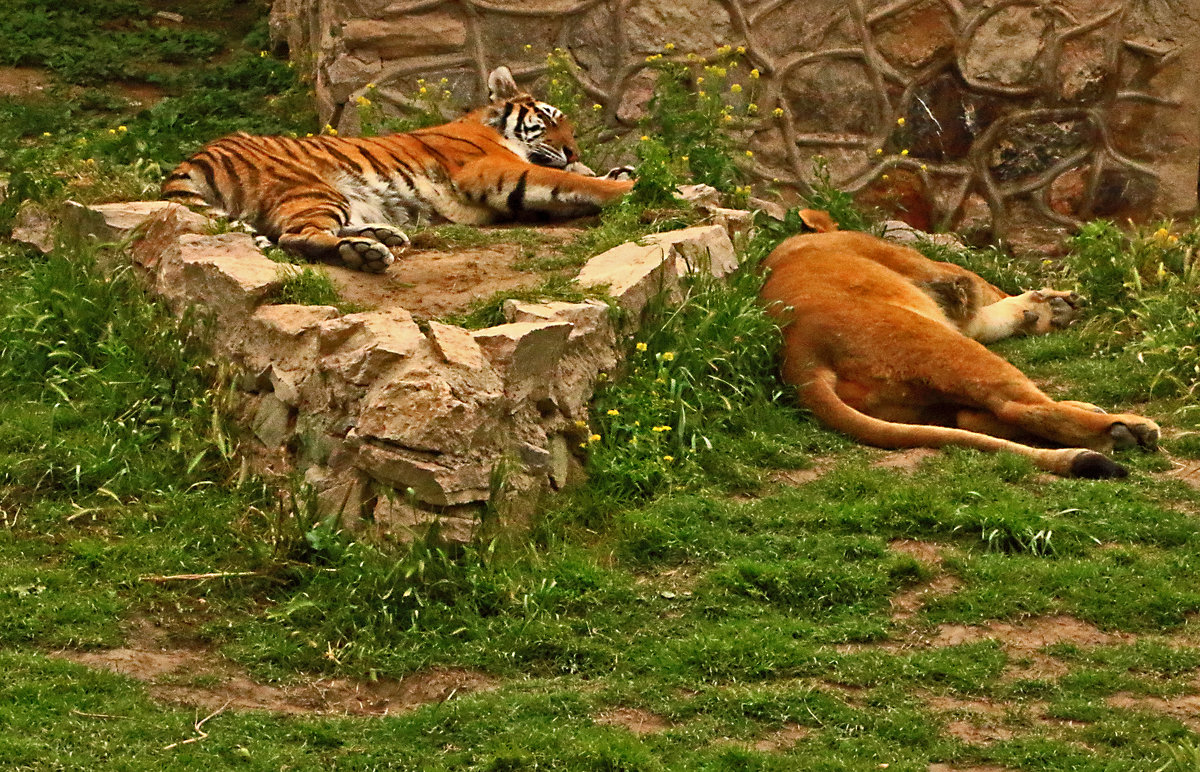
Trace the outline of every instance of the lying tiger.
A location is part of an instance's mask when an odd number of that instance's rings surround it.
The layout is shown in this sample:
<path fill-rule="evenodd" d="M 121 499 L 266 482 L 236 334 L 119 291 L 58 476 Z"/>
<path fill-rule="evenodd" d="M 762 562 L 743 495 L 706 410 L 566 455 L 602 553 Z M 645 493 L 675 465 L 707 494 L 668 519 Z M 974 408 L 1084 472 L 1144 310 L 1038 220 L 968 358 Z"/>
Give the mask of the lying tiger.
<path fill-rule="evenodd" d="M 621 167 L 600 178 L 564 170 L 581 166 L 571 124 L 561 111 L 521 91 L 507 67 L 499 67 L 488 78 L 490 103 L 448 124 L 401 134 L 370 138 L 253 136 L 240 133 L 214 141 L 179 165 L 163 182 L 161 197 L 206 208 L 210 213 L 238 220 L 298 256 L 380 274 L 394 261 L 393 252 L 409 242 L 398 226 L 420 219 L 438 218 L 455 223 L 482 224 L 534 214 L 570 217 L 592 213 L 631 190 L 629 167 Z"/>
<path fill-rule="evenodd" d="M 1160 432 L 1155 422 L 1133 414 L 1107 414 L 1086 403 L 1052 401 L 1019 370 L 980 344 L 1019 334 L 1041 334 L 1069 323 L 1076 314 L 1078 295 L 1042 289 L 1011 297 L 964 268 L 928 259 L 916 251 L 862 233 L 838 231 L 828 213 L 808 210 L 801 217 L 817 232 L 791 238 L 779 245 L 763 264 L 771 272 L 760 293 L 783 328 L 783 379 L 797 387 L 800 400 L 825 424 L 869 444 L 888 448 L 961 446 L 987 451 L 1011 451 L 1030 458 L 1038 467 L 1057 474 L 1094 478 L 1124 477 L 1127 469 L 1101 454 L 1109 450 L 1137 446 L 1155 449 Z"/>

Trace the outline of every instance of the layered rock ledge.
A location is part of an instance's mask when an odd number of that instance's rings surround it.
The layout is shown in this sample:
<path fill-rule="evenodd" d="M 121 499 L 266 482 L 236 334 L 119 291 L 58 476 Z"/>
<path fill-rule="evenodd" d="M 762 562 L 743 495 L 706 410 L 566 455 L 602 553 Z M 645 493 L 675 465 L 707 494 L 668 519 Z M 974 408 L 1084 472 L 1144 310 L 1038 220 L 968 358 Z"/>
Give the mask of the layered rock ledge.
<path fill-rule="evenodd" d="M 210 318 L 212 353 L 233 367 L 251 456 L 274 460 L 274 471 L 299 473 L 313 488 L 321 515 L 340 515 L 345 526 L 402 539 L 421 535 L 434 524 L 445 539 L 463 541 L 473 537 L 484 510 L 519 525 L 543 493 L 564 488 L 583 475 L 577 450 L 588 433 L 588 406 L 597 384 L 614 373 L 623 355 L 626 339 L 639 327 L 648 302 L 656 296 L 677 297 L 683 276 L 703 270 L 721 276 L 738 266 L 729 230 L 746 227 L 746 214 L 724 210 L 717 223 L 657 235 L 619 246 L 591 259 L 579 273 L 578 284 L 605 289 L 608 301 L 528 303 L 510 300 L 504 306 L 507 323 L 479 330 L 417 320 L 402 307 L 346 314 L 331 306 L 279 304 L 272 302 L 293 266 L 270 261 L 244 233 L 214 234 L 206 218 L 166 201 L 89 205 L 69 203 L 62 221 L 69 232 L 110 242 L 129 240 L 127 253 L 150 291 L 179 313 L 191 310 Z"/>

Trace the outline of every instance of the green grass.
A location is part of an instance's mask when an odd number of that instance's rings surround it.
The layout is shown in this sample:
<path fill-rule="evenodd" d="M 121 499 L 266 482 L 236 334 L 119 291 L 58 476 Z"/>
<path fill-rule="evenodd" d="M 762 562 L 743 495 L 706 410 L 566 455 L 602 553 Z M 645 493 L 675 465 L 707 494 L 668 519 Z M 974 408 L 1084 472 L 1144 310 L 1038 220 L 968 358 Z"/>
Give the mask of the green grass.
<path fill-rule="evenodd" d="M 321 305 L 333 306 L 343 313 L 356 313 L 366 310 L 363 306 L 346 301 L 340 295 L 328 274 L 321 267 L 305 266 L 297 270 L 280 269 L 280 274 L 283 278 L 282 285 L 273 299 L 278 304 Z"/>

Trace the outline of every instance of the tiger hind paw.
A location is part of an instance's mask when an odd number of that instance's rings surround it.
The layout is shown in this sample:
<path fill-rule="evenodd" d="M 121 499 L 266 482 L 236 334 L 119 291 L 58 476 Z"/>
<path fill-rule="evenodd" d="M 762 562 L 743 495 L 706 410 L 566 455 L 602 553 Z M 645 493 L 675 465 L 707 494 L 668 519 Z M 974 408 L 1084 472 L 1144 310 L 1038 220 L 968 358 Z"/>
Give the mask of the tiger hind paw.
<path fill-rule="evenodd" d="M 329 261 L 347 268 L 368 273 L 383 273 L 395 261 L 395 257 L 385 243 L 368 237 L 347 237 L 338 241 L 336 256 Z"/>
<path fill-rule="evenodd" d="M 361 237 L 381 243 L 391 249 L 399 249 L 408 246 L 411 240 L 405 233 L 390 225 L 369 223 L 361 225 L 345 227 L 337 234 L 341 237 Z"/>

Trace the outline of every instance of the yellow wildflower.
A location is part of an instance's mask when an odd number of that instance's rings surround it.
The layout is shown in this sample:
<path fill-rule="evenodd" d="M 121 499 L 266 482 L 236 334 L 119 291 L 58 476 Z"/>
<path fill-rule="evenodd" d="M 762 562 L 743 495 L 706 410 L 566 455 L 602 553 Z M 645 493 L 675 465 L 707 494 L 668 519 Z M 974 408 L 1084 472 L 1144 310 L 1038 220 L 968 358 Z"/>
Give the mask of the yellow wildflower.
<path fill-rule="evenodd" d="M 753 157 L 754 155 L 753 151 L 748 149 L 744 152 L 747 157 Z"/>
<path fill-rule="evenodd" d="M 576 420 L 575 423 L 576 428 L 583 428 L 587 427 L 587 423 L 583 420 Z"/>
<path fill-rule="evenodd" d="M 601 441 L 601 435 L 597 434 L 593 434 L 589 436 L 588 441 L 590 443 L 595 443 Z"/>
<path fill-rule="evenodd" d="M 367 84 L 366 84 L 365 88 L 369 90 L 372 90 L 376 88 L 376 84 L 372 82 Z"/>
<path fill-rule="evenodd" d="M 881 176 L 881 180 L 886 181 L 890 180 L 890 176 L 886 174 L 885 174 Z"/>
<path fill-rule="evenodd" d="M 742 85 L 735 83 L 730 88 L 731 93 L 740 93 L 742 90 Z"/>
<path fill-rule="evenodd" d="M 423 94 L 421 95 L 427 94 L 428 91 L 426 87 L 422 86 L 419 89 L 419 94 Z"/>
<path fill-rule="evenodd" d="M 371 100 L 364 96 L 360 95 L 356 100 L 356 103 L 361 107 L 365 107 L 371 105 Z"/>
<path fill-rule="evenodd" d="M 652 431 L 660 433 L 667 432 L 671 431 L 672 427 L 667 425 L 662 425 L 658 426 L 652 427 Z"/>
<path fill-rule="evenodd" d="M 669 362 L 674 360 L 675 356 L 674 352 L 666 352 L 662 354 L 662 360 Z"/>
<path fill-rule="evenodd" d="M 527 52 L 532 51 L 533 47 L 531 44 L 525 44 L 523 49 Z"/>
<path fill-rule="evenodd" d="M 664 462 L 670 463 L 674 461 L 674 460 L 673 456 L 669 455 L 664 455 L 662 458 Z"/>
<path fill-rule="evenodd" d="M 902 149 L 900 155 L 902 156 L 906 156 L 910 153 L 908 149 Z"/>
<path fill-rule="evenodd" d="M 732 49 L 732 47 L 728 45 L 722 45 L 716 49 L 716 53 L 722 55 L 730 53 Z"/>
<path fill-rule="evenodd" d="M 648 135 L 643 135 L 640 137 L 640 141 L 644 142 L 649 140 L 650 139 Z"/>
<path fill-rule="evenodd" d="M 681 160 L 684 162 L 688 162 L 691 158 L 687 155 L 683 155 L 685 156 L 681 156 Z"/>
<path fill-rule="evenodd" d="M 784 110 L 780 107 L 778 107 L 773 110 L 773 114 L 776 118 L 780 118 L 784 116 Z"/>
<path fill-rule="evenodd" d="M 750 114 L 756 114 L 758 110 L 758 106 L 754 103 L 747 104 L 747 112 Z"/>
<path fill-rule="evenodd" d="M 883 151 L 883 149 L 878 147 L 875 151 L 876 156 L 877 155 L 882 155 Z"/>
<path fill-rule="evenodd" d="M 593 111 L 599 111 L 603 109 L 602 105 L 598 103 L 594 103 L 592 107 Z"/>
<path fill-rule="evenodd" d="M 608 416 L 619 416 L 619 410 L 615 409 L 610 409 L 606 412 Z"/>
<path fill-rule="evenodd" d="M 42 136 L 47 138 L 52 136 L 51 132 L 46 131 L 48 132 L 43 132 Z"/>
<path fill-rule="evenodd" d="M 902 126 L 904 126 L 907 120 L 903 117 L 899 117 L 896 121 L 897 125 Z"/>
<path fill-rule="evenodd" d="M 642 352 L 646 351 L 648 349 L 648 345 L 644 342 L 638 342 L 636 345 L 636 350 Z"/>
<path fill-rule="evenodd" d="M 664 49 L 668 51 L 671 51 L 675 49 L 675 44 L 671 42 L 669 42 L 664 45 Z"/>
<path fill-rule="evenodd" d="M 745 54 L 746 52 L 746 47 L 744 46 L 738 46 L 736 50 L 737 54 Z"/>
<path fill-rule="evenodd" d="M 760 76 L 760 72 L 757 68 L 750 70 L 750 77 L 753 79 L 758 79 Z"/>

